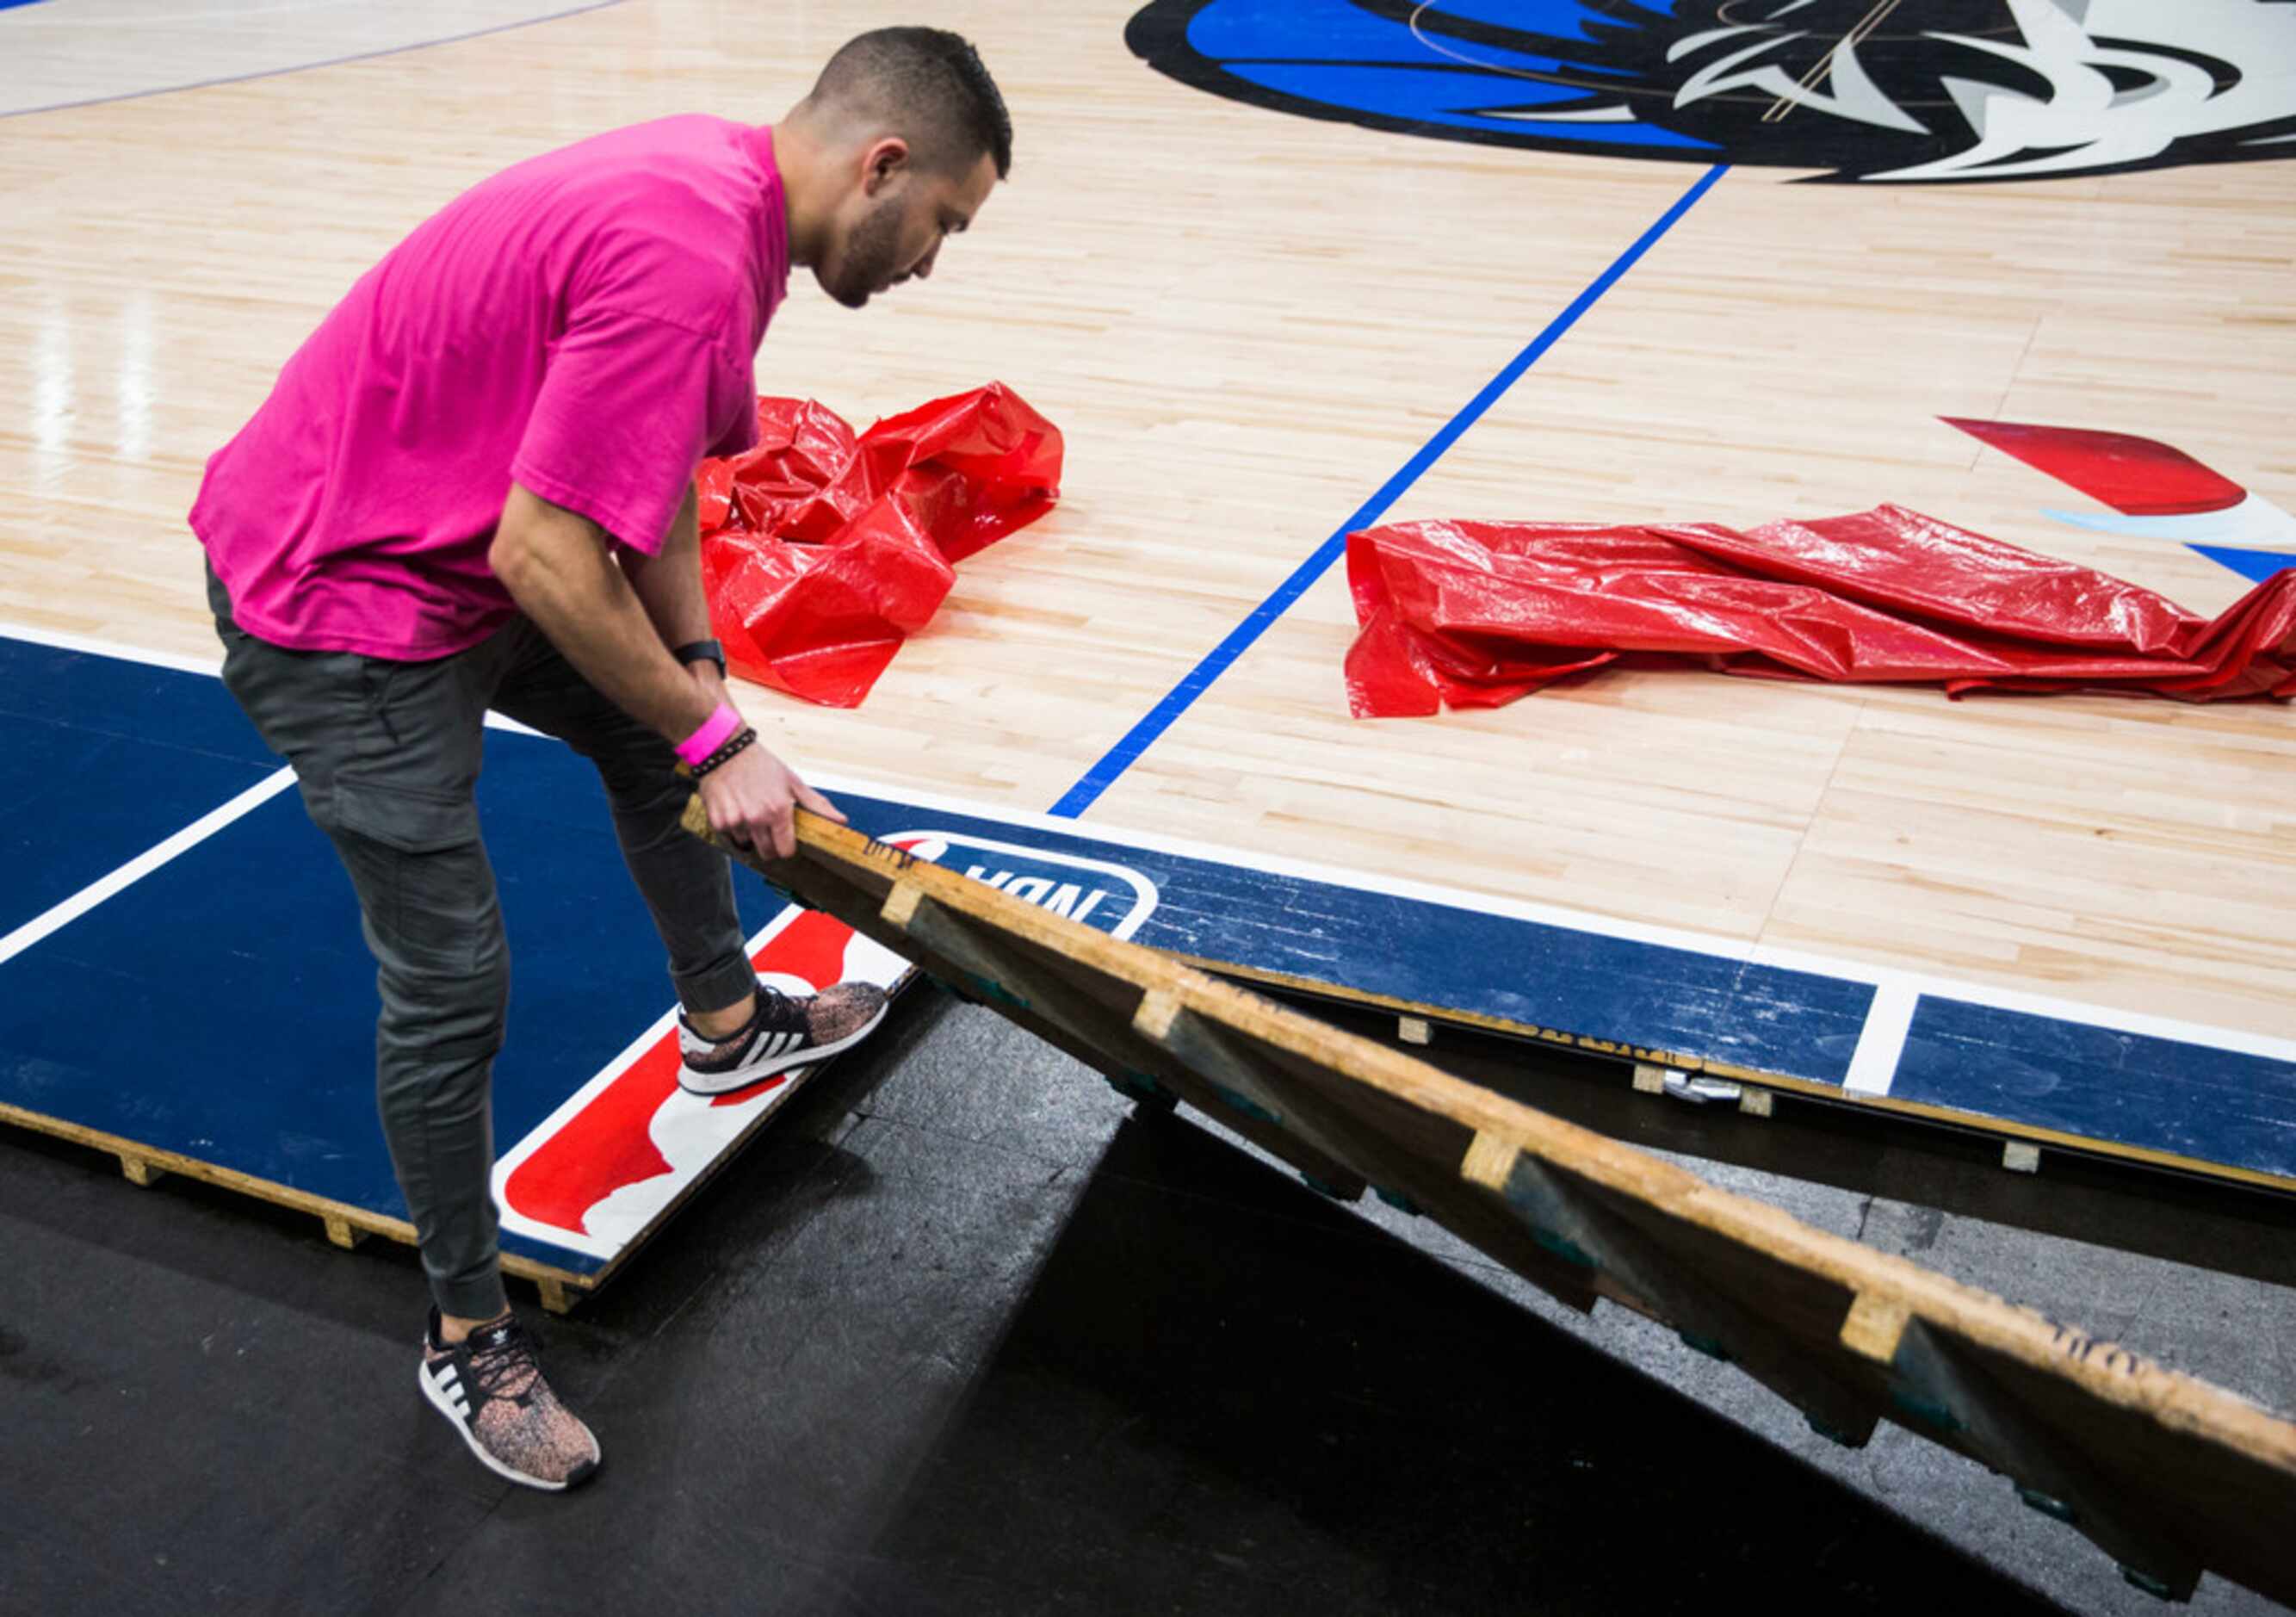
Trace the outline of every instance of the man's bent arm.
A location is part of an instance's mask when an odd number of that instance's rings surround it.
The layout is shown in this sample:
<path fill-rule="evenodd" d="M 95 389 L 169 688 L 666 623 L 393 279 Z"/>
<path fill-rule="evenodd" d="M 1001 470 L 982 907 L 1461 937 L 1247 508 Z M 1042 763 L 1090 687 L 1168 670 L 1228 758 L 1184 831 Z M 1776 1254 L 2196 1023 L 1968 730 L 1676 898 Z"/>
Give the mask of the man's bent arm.
<path fill-rule="evenodd" d="M 708 620 L 694 550 L 691 491 L 660 555 L 633 570 L 640 580 L 636 587 L 613 560 L 609 536 L 594 523 L 514 484 L 488 557 L 495 571 L 519 605 L 595 688 L 625 710 L 675 743 L 697 730 L 725 698 L 714 664 L 698 672 L 679 666 L 664 637 L 707 638 Z M 793 808 L 800 806 L 841 823 L 844 817 L 765 747 L 752 744 L 703 777 L 699 789 L 713 829 L 777 858 L 791 858 L 795 847 Z M 677 556 L 683 534 L 688 554 Z"/>
<path fill-rule="evenodd" d="M 489 565 L 517 603 L 591 684 L 619 706 L 675 743 L 701 727 L 716 707 L 717 696 L 675 661 L 646 603 L 613 559 L 609 535 L 587 519 L 513 485 L 489 553 Z M 709 633 L 696 562 L 691 562 L 691 607 L 701 613 L 697 639 Z M 692 492 L 671 531 L 673 544 L 682 525 L 691 532 Z M 668 577 L 674 568 L 649 567 Z"/>

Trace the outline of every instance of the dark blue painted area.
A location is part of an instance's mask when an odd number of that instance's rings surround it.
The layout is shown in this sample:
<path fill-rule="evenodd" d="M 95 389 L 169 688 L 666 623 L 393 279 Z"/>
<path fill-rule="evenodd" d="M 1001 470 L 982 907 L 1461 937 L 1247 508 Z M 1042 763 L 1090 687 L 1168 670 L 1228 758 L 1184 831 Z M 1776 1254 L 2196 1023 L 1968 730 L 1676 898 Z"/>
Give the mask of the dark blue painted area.
<path fill-rule="evenodd" d="M 1890 1093 L 1892 1098 L 2287 1178 L 2296 1178 L 2296 1063 L 1923 995 L 1918 1002 Z"/>
<path fill-rule="evenodd" d="M 1344 553 L 1348 534 L 1373 524 L 1610 290 L 1719 179 L 1727 168 L 1718 165 L 1707 171 L 1558 315 L 1283 582 L 1067 790 L 1049 811 L 1056 817 L 1073 817 L 1081 815 Z"/>
<path fill-rule="evenodd" d="M 381 1144 L 373 1106 L 373 978 L 348 882 L 291 792 L 273 800 L 0 968 L 0 1097 L 20 1107 L 382 1212 L 403 1214 Z"/>
<path fill-rule="evenodd" d="M 373 1111 L 373 975 L 348 880 L 292 792 L 269 801 L 0 968 L 0 1098 L 17 1106 L 398 1218 L 405 1215 Z M 671 1004 L 660 944 L 623 867 L 594 772 L 555 742 L 492 732 L 479 800 L 512 944 L 513 985 L 510 1028 L 494 1085 L 497 1139 L 520 1139 Z M 29 735 L 53 747 L 41 767 L 69 765 L 93 734 L 53 724 Z M 221 688 L 213 680 L 162 671 L 169 699 L 193 709 Z M 509 1236 L 504 1245 L 580 1273 L 596 1270 L 597 1260 Z M 776 906 L 758 883 L 741 883 L 748 928 L 762 927 Z"/>
<path fill-rule="evenodd" d="M 2285 570 L 2296 567 L 2296 553 L 2193 544 L 2189 547 L 2202 555 L 2254 581 L 2260 582 Z"/>
<path fill-rule="evenodd" d="M 1160 890 L 1160 904 L 1133 940 L 1210 962 L 1324 984 L 1348 993 L 1423 1005 L 1648 1049 L 1718 1060 L 1818 1082 L 1842 1082 L 1872 997 L 1866 985 L 1582 932 L 1054 832 L 1029 830 L 842 792 L 835 799 L 856 827 L 878 837 L 932 828 L 1128 866 Z"/>
<path fill-rule="evenodd" d="M 0 637 L 0 715 L 37 718 L 131 740 L 141 745 L 174 747 L 270 767 L 277 764 L 219 680 L 162 667 Z"/>
<path fill-rule="evenodd" d="M 205 752 L 12 715 L 0 715 L 0 936 L 30 921 L 263 779 L 278 765 L 242 762 Z"/>
<path fill-rule="evenodd" d="M 0 11 L 9 10 L 42 3 L 42 0 L 0 0 Z"/>
<path fill-rule="evenodd" d="M 226 801 L 279 767 L 217 681 L 125 661 L 0 639 L 0 935 L 21 925 Z"/>

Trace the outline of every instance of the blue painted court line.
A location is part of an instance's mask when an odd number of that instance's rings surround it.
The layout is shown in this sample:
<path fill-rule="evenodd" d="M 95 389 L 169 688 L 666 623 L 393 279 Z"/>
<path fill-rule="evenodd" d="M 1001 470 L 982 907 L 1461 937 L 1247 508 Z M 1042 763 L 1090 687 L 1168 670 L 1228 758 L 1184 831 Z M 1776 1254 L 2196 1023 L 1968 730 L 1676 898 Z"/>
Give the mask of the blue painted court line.
<path fill-rule="evenodd" d="M 1710 168 L 1417 452 L 1116 743 L 1082 775 L 1047 812 L 1056 817 L 1076 817 L 1087 808 L 1344 553 L 1347 534 L 1373 524 L 1719 180 L 1729 166 L 1718 163 Z"/>

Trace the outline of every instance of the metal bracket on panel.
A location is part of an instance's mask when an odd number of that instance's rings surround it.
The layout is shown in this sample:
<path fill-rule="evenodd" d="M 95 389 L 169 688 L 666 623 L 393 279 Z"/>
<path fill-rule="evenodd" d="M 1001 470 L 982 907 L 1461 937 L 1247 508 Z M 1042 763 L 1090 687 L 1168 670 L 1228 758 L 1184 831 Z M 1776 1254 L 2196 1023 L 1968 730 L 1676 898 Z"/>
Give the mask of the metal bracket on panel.
<path fill-rule="evenodd" d="M 1683 1070 L 1648 1063 L 1636 1063 L 1632 1085 L 1637 1092 L 1665 1095 L 1693 1104 L 1704 1105 L 1718 1103 L 1743 1104 L 1744 1087 L 1733 1081 L 1703 1075 L 1693 1075 Z"/>
<path fill-rule="evenodd" d="M 1702 1075 L 1691 1075 L 1670 1071 L 1665 1076 L 1663 1092 L 1673 1098 L 1701 1105 L 1720 1103 L 1739 1104 L 1743 1096 L 1742 1086 L 1732 1081 Z"/>

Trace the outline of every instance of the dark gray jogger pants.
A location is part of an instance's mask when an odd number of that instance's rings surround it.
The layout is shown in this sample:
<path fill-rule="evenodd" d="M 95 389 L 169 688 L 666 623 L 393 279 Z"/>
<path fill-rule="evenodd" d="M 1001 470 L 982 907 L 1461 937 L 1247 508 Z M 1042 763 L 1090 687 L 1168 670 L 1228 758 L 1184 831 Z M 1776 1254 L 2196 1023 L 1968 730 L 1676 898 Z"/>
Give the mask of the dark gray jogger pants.
<path fill-rule="evenodd" d="M 508 946 L 472 793 L 481 762 L 483 714 L 490 708 L 568 743 L 599 768 L 628 868 L 667 946 L 675 990 L 688 1009 L 715 1009 L 737 1002 L 753 983 L 726 861 L 679 827 L 688 792 L 669 744 L 597 693 L 529 620 L 517 618 L 480 646 L 422 663 L 282 649 L 237 628 L 226 590 L 209 572 L 209 600 L 226 653 L 224 680 L 270 747 L 292 764 L 309 817 L 331 838 L 360 901 L 365 940 L 378 964 L 377 1091 L 384 1135 L 416 1232 L 434 1300 L 446 1313 L 487 1319 L 507 1306 L 497 1259 L 490 1097 L 491 1063 L 502 1043 L 509 988 Z"/>

